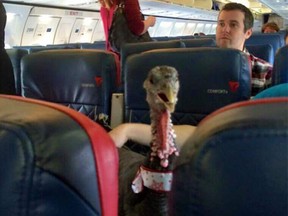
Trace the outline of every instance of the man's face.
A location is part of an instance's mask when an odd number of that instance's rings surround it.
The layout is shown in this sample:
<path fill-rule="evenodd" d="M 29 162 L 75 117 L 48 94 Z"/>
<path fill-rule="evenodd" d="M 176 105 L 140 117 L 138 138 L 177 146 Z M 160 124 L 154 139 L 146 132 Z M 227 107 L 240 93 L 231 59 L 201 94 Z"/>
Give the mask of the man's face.
<path fill-rule="evenodd" d="M 225 48 L 232 48 L 237 49 L 242 51 L 244 46 L 245 40 L 249 38 L 250 37 L 252 33 L 252 29 L 248 29 L 245 33 L 244 30 L 244 13 L 238 10 L 233 10 L 229 11 L 221 11 L 219 15 L 218 20 L 216 31 L 216 43 L 218 47 Z"/>

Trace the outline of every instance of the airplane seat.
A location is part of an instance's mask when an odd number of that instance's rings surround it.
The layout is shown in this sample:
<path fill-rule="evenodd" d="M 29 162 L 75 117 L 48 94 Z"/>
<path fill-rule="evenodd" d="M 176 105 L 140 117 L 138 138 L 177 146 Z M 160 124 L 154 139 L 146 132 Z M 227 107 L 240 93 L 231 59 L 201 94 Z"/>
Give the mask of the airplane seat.
<path fill-rule="evenodd" d="M 118 206 L 118 154 L 113 142 L 105 130 L 88 118 L 73 110 L 57 104 L 15 96 L 0 95 L 0 168 L 1 174 L 0 189 L 0 215 L 7 215 L 11 216 L 22 215 L 33 216 L 37 215 L 48 216 L 61 216 L 65 215 L 74 216 L 96 216 L 100 215 L 117 216 Z"/>
<path fill-rule="evenodd" d="M 200 216 L 231 215 L 235 216 L 252 215 L 270 216 L 275 215 L 287 215 L 288 185 L 287 179 L 288 161 L 287 149 L 288 131 L 288 98 L 269 98 L 235 103 L 218 110 L 210 115 L 201 122 L 194 133 L 182 148 L 173 173 L 173 179 L 169 202 L 169 215 L 182 216 L 187 215 Z"/>
<path fill-rule="evenodd" d="M 282 47 L 277 51 L 275 58 L 273 66 L 272 81 L 272 85 L 275 85 L 283 83 L 288 83 L 288 61 L 287 63 L 288 55 L 288 47 L 287 45 Z"/>
<path fill-rule="evenodd" d="M 252 45 L 267 44 L 271 44 L 271 45 L 273 48 L 273 55 L 274 57 L 277 51 L 277 50 L 283 46 L 283 41 L 284 43 L 283 36 L 279 33 L 253 33 L 245 42 L 245 46 L 248 45 Z"/>
<path fill-rule="evenodd" d="M 159 36 L 155 37 L 153 37 L 151 38 L 155 41 L 166 41 L 170 40 L 170 37 L 166 36 Z"/>
<path fill-rule="evenodd" d="M 93 43 L 85 43 L 81 44 L 81 49 L 97 49 L 106 50 L 106 42 L 104 41 L 96 41 Z"/>
<path fill-rule="evenodd" d="M 43 48 L 46 46 L 38 45 L 29 45 L 25 46 L 14 46 L 11 48 L 18 49 L 26 49 L 28 52 L 29 54 L 29 50 L 32 48 Z"/>
<path fill-rule="evenodd" d="M 97 50 L 91 50 L 69 49 L 63 50 L 52 50 L 39 52 L 27 55 L 23 58 L 21 63 L 22 71 L 22 96 L 29 98 L 39 99 L 62 104 L 74 109 L 82 113 L 95 121 L 101 117 L 100 114 L 105 114 L 104 116 L 110 116 L 111 102 L 112 93 L 116 90 L 118 80 L 117 67 L 115 60 L 114 55 L 109 52 Z"/>
<path fill-rule="evenodd" d="M 181 48 L 185 47 L 185 44 L 181 41 L 178 39 L 179 40 L 160 41 L 156 41 L 140 43 L 129 43 L 125 44 L 121 50 L 121 55 L 120 53 L 121 58 L 120 62 L 121 68 L 121 80 L 122 90 L 121 90 L 123 93 L 124 83 L 123 84 L 124 77 L 124 73 L 126 61 L 128 57 L 134 54 L 137 54 L 146 51 L 154 49 L 158 49 L 175 48 Z"/>
<path fill-rule="evenodd" d="M 193 36 L 196 38 L 211 38 L 215 40 L 216 40 L 216 34 L 206 34 L 208 35 L 203 35 Z"/>
<path fill-rule="evenodd" d="M 15 81 L 16 95 L 21 95 L 21 61 L 22 57 L 23 57 L 28 54 L 28 50 L 24 49 L 16 48 L 12 48 L 10 49 L 6 49 L 6 51 L 11 61 L 13 67 L 14 77 Z"/>
<path fill-rule="evenodd" d="M 250 68 L 248 60 L 246 56 L 243 52 L 237 50 L 208 47 L 199 47 L 197 48 L 157 49 L 133 55 L 127 59 L 124 74 L 124 93 L 125 109 L 124 122 L 131 122 L 150 123 L 149 108 L 146 99 L 146 93 L 143 87 L 143 83 L 146 78 L 149 71 L 156 66 L 163 65 L 167 65 L 176 68 L 179 74 L 180 88 L 178 95 L 178 100 L 175 111 L 172 115 L 172 120 L 173 124 L 185 124 L 196 125 L 207 115 L 219 108 L 238 101 L 249 100 L 251 95 L 251 87 Z M 225 63 L 230 62 L 230 64 Z"/>
<path fill-rule="evenodd" d="M 185 47 L 216 47 L 216 43 L 215 39 L 211 38 L 195 38 L 193 39 L 181 39 L 181 40 L 185 45 Z"/>
<path fill-rule="evenodd" d="M 47 44 L 46 47 L 48 47 L 53 48 L 53 47 L 57 49 L 57 48 L 60 49 L 80 49 L 81 47 L 81 43 L 67 43 L 63 44 Z"/>
<path fill-rule="evenodd" d="M 80 46 L 78 45 L 69 44 L 71 45 L 66 44 L 68 45 L 64 45 L 60 44 L 62 45 L 49 45 L 42 47 L 33 47 L 29 48 L 28 53 L 29 51 L 29 54 L 37 52 L 50 50 L 61 49 L 80 49 Z"/>
<path fill-rule="evenodd" d="M 256 57 L 260 58 L 268 62 L 273 65 L 274 61 L 274 53 L 273 48 L 271 44 L 259 44 L 257 45 L 246 45 L 246 47 L 249 53 L 250 53 Z"/>
<path fill-rule="evenodd" d="M 178 39 L 193 39 L 197 38 L 193 35 L 185 35 L 181 36 L 177 36 Z"/>

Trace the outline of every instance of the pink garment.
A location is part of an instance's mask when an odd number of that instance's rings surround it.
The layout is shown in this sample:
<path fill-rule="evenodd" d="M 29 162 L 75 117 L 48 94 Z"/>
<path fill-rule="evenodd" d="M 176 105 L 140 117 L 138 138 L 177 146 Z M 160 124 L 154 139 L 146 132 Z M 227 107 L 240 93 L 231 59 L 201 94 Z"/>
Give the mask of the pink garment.
<path fill-rule="evenodd" d="M 112 23 L 113 15 L 114 11 L 116 6 L 114 6 L 109 9 L 104 7 L 101 7 L 100 9 L 100 13 L 102 20 L 102 22 L 104 30 L 106 45 L 106 49 L 110 51 L 111 51 L 111 49 L 110 45 L 108 41 L 109 31 L 109 29 Z"/>

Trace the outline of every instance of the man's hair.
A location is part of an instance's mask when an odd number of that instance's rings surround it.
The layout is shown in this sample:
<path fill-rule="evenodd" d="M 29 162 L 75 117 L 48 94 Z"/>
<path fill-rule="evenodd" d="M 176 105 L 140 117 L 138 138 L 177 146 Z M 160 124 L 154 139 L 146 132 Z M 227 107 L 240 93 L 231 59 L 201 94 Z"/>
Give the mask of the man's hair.
<path fill-rule="evenodd" d="M 277 33 L 280 29 L 279 26 L 274 22 L 267 22 L 269 23 L 265 23 L 263 26 L 261 32 L 262 30 L 262 34 L 264 32 L 267 27 L 268 27 L 275 30 Z"/>
<path fill-rule="evenodd" d="M 224 5 L 221 10 L 219 14 L 221 13 L 221 11 L 227 11 L 238 10 L 244 13 L 244 32 L 248 31 L 247 30 L 252 28 L 254 23 L 254 18 L 252 13 L 249 8 L 239 3 L 236 3 L 232 2 Z"/>

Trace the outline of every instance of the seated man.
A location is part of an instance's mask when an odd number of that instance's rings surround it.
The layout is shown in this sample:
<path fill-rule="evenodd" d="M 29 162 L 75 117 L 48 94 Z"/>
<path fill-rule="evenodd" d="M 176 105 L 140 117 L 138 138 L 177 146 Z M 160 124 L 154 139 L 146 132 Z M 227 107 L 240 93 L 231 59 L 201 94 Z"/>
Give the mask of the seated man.
<path fill-rule="evenodd" d="M 265 61 L 250 54 L 244 46 L 245 42 L 252 34 L 252 29 L 254 21 L 253 15 L 249 9 L 243 5 L 238 3 L 229 3 L 224 5 L 219 13 L 216 31 L 216 43 L 218 47 L 237 49 L 246 53 L 251 63 L 252 91 L 252 95 L 255 95 L 269 86 L 271 82 L 272 65 Z M 127 123 L 117 127 L 109 133 L 117 146 L 118 147 L 122 147 L 129 139 L 135 142 L 142 144 L 149 145 L 151 140 L 151 129 L 149 125 Z M 194 126 L 184 125 L 179 126 L 175 125 L 174 129 L 177 136 L 176 141 L 177 145 L 181 148 L 186 139 L 193 133 L 195 128 Z"/>
<path fill-rule="evenodd" d="M 271 82 L 272 69 L 272 65 L 265 61 L 250 54 L 244 46 L 245 42 L 252 34 L 252 29 L 254 21 L 253 15 L 249 9 L 243 5 L 238 3 L 229 3 L 224 5 L 219 14 L 218 19 L 216 30 L 216 43 L 218 47 L 227 48 L 232 48 L 240 50 L 247 54 L 251 63 L 252 93 L 252 97 L 269 86 Z"/>

